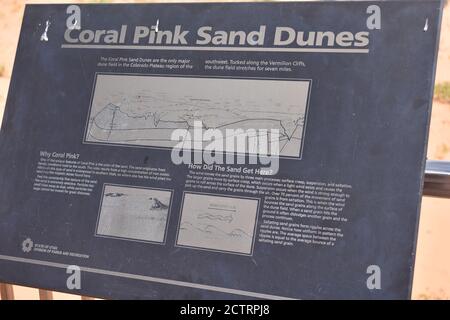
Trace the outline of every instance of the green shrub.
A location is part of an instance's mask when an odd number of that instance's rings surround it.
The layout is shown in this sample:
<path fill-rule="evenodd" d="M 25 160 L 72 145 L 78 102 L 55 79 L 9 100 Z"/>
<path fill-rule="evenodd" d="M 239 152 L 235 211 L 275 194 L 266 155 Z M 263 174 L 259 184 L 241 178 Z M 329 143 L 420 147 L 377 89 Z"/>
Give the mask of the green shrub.
<path fill-rule="evenodd" d="M 443 83 L 442 83 L 435 85 L 434 95 L 434 99 L 435 99 L 441 102 L 450 103 L 450 82 L 445 82 Z"/>

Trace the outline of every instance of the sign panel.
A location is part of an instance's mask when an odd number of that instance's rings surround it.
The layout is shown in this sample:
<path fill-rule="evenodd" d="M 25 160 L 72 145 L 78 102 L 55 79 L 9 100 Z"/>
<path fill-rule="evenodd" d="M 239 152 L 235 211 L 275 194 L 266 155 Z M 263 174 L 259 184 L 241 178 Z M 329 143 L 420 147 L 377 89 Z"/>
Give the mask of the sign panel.
<path fill-rule="evenodd" d="M 0 139 L 0 281 L 106 298 L 409 298 L 411 288 L 441 8 L 440 1 L 418 1 L 120 5 L 30 5 L 26 9 Z"/>

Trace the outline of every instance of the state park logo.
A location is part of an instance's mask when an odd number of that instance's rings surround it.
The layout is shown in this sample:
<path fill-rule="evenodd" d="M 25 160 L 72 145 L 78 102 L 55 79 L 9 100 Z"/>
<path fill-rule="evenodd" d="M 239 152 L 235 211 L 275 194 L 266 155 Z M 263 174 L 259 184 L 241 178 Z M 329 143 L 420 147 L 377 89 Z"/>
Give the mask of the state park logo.
<path fill-rule="evenodd" d="M 28 253 L 32 251 L 34 244 L 33 242 L 29 237 L 22 242 L 22 250 L 24 253 Z"/>

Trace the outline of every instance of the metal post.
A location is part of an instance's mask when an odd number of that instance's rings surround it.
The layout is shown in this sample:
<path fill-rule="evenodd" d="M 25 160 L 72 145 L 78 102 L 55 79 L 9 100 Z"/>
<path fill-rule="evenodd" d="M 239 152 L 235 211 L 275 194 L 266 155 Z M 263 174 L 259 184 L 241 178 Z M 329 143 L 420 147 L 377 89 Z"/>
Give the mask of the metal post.
<path fill-rule="evenodd" d="M 39 294 L 40 300 L 53 300 L 53 292 L 51 291 L 40 289 L 39 290 Z"/>
<path fill-rule="evenodd" d="M 14 300 L 14 295 L 13 286 L 9 284 L 1 283 L 0 284 L 0 296 L 1 300 Z"/>

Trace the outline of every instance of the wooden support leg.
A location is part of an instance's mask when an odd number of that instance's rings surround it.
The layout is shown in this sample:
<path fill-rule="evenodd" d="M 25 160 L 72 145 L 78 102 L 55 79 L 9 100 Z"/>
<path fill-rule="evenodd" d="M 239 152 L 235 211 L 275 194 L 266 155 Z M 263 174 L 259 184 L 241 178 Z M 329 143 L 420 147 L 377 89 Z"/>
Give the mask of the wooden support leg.
<path fill-rule="evenodd" d="M 14 300 L 14 295 L 13 286 L 9 284 L 0 283 L 0 296 L 1 300 Z"/>
<path fill-rule="evenodd" d="M 53 300 L 53 292 L 51 291 L 39 289 L 39 294 L 40 300 Z"/>

